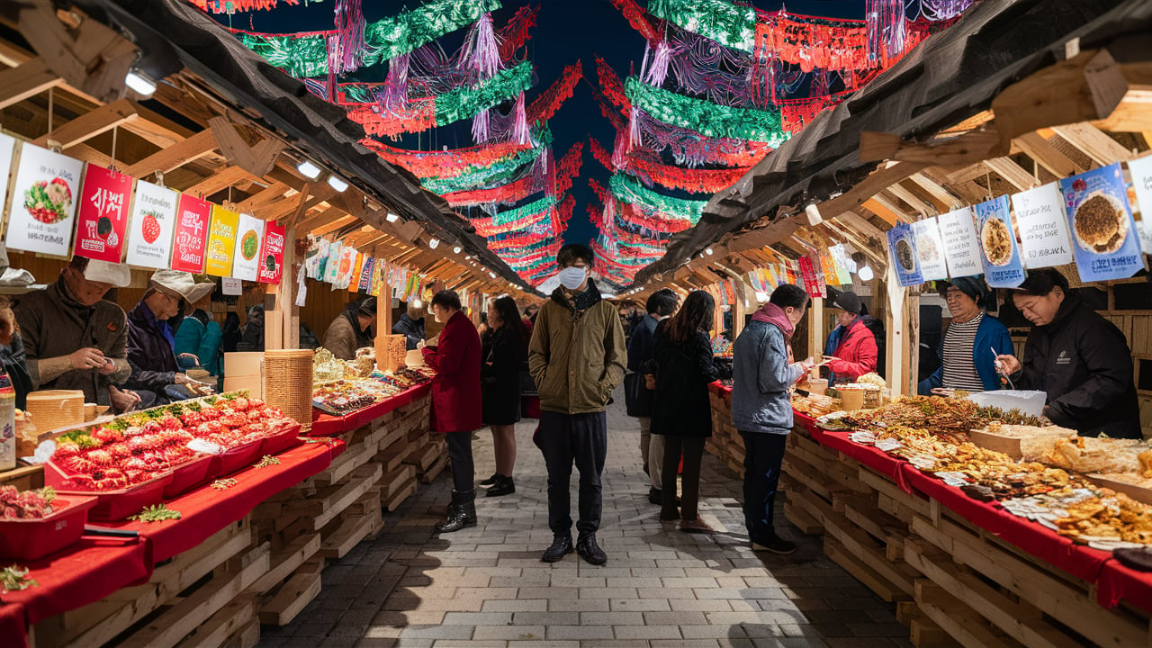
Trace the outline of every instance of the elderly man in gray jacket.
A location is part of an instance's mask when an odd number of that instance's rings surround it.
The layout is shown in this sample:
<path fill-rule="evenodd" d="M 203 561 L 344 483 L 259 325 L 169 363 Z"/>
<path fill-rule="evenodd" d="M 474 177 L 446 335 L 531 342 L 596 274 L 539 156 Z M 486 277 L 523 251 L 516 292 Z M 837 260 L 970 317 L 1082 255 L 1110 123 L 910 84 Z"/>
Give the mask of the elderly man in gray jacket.
<path fill-rule="evenodd" d="M 784 284 L 773 292 L 768 303 L 755 313 L 734 344 L 732 411 L 733 423 L 745 441 L 744 511 L 746 525 L 754 550 L 788 555 L 796 550 L 795 544 L 780 537 L 775 533 L 773 521 L 775 495 L 778 485 L 786 439 L 793 425 L 793 413 L 790 402 L 789 389 L 813 364 L 811 359 L 793 363 L 790 343 L 795 327 L 805 316 L 809 299 L 804 290 L 794 285 Z"/>

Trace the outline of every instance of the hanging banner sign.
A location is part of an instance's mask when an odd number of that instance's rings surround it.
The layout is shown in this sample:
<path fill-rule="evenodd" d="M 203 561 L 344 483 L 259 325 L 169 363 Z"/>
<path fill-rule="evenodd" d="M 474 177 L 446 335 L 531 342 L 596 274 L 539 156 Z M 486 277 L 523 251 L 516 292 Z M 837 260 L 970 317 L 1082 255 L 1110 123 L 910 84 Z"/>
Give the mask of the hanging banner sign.
<path fill-rule="evenodd" d="M 125 263 L 142 267 L 163 269 L 170 267 L 171 247 L 179 197 L 179 193 L 165 187 L 138 180 L 132 210 L 131 229 Z"/>
<path fill-rule="evenodd" d="M 899 284 L 904 287 L 921 284 L 924 280 L 920 268 L 919 259 L 912 229 L 907 223 L 899 222 L 887 232 L 890 262 L 896 271 Z"/>
<path fill-rule="evenodd" d="M 330 244 L 328 251 L 327 261 L 322 269 L 322 274 L 320 278 L 326 283 L 335 285 L 338 277 L 340 264 L 343 258 L 343 244 L 337 241 Z"/>
<path fill-rule="evenodd" d="M 1152 254 L 1152 155 L 1127 162 L 1141 215 L 1141 221 L 1137 223 L 1143 254 Z"/>
<path fill-rule="evenodd" d="M 1082 281 L 1101 281 L 1131 277 L 1145 267 L 1136 233 L 1135 222 L 1131 213 L 1119 162 L 1059 181 L 1065 201 L 1065 209 L 1074 241 L 1075 259 Z"/>
<path fill-rule="evenodd" d="M 940 215 L 938 219 L 949 275 L 953 278 L 977 275 L 983 271 L 979 256 L 979 241 L 973 223 L 972 209 L 966 207 L 946 214 Z"/>
<path fill-rule="evenodd" d="M 13 157 L 15 152 L 16 139 L 10 136 L 0 133 L 0 209 L 7 204 L 7 198 L 8 180 L 11 174 Z"/>
<path fill-rule="evenodd" d="M 265 226 L 264 236 L 259 258 L 260 262 L 257 280 L 262 283 L 273 284 L 279 284 L 282 280 L 286 228 L 274 222 L 268 222 Z"/>
<path fill-rule="evenodd" d="M 1016 245 L 1016 241 L 1009 214 L 1009 197 L 1005 195 L 979 204 L 974 207 L 980 234 L 982 261 L 986 282 L 990 288 L 1012 288 L 1020 285 L 1024 280 L 1025 274 Z"/>
<path fill-rule="evenodd" d="M 1063 206 L 1063 199 L 1057 184 L 1053 182 L 1012 196 L 1012 203 L 1021 239 L 1021 255 L 1024 268 L 1041 268 L 1072 264 L 1073 256 L 1068 233 L 1068 226 Z"/>
<path fill-rule="evenodd" d="M 248 214 L 241 213 L 239 217 L 237 232 L 236 246 L 234 257 L 232 276 L 247 281 L 256 281 L 259 266 L 261 262 L 259 257 L 264 231 L 265 222 Z"/>
<path fill-rule="evenodd" d="M 349 282 L 352 271 L 352 267 L 357 253 L 355 249 L 351 247 L 346 247 L 341 244 L 339 262 L 337 265 L 336 277 L 333 285 L 333 289 L 346 289 Z"/>
<path fill-rule="evenodd" d="M 186 194 L 181 194 L 173 240 L 172 269 L 197 274 L 204 272 L 206 245 L 210 224 L 212 207 L 210 203 Z"/>
<path fill-rule="evenodd" d="M 237 230 L 240 214 L 217 206 L 213 206 L 207 244 L 206 265 L 205 270 L 208 275 L 227 277 L 232 277 L 233 257 L 237 235 Z"/>
<path fill-rule="evenodd" d="M 799 260 L 799 266 L 805 291 L 811 297 L 823 297 L 817 278 L 817 272 L 814 266 L 813 261 L 810 257 L 801 257 Z"/>
<path fill-rule="evenodd" d="M 133 184 L 133 178 L 110 169 L 88 164 L 85 172 L 81 198 L 77 213 L 77 229 L 73 255 L 114 263 L 120 263 L 128 220 L 128 210 Z"/>
<path fill-rule="evenodd" d="M 834 260 L 832 257 L 830 248 L 825 247 L 818 250 L 819 259 L 824 275 L 824 282 L 825 286 L 832 285 L 841 285 L 837 274 Z"/>
<path fill-rule="evenodd" d="M 364 262 L 362 267 L 357 285 L 358 291 L 367 293 L 371 288 L 373 272 L 375 261 L 374 257 L 367 257 Z"/>
<path fill-rule="evenodd" d="M 944 246 L 936 217 L 930 217 L 912 223 L 911 228 L 920 265 L 920 270 L 924 281 L 944 280 L 948 278 L 947 264 L 944 255 Z"/>
<path fill-rule="evenodd" d="M 358 292 L 362 270 L 366 256 L 357 251 L 354 257 L 347 287 L 350 292 Z"/>
<path fill-rule="evenodd" d="M 852 284 L 852 279 L 849 267 L 849 260 L 846 248 L 843 244 L 837 244 L 830 249 L 831 255 L 833 259 L 838 280 L 837 284 L 843 286 Z"/>
<path fill-rule="evenodd" d="M 76 198 L 80 192 L 80 183 L 84 163 L 54 152 L 26 143 L 23 147 L 16 175 L 6 240 L 8 248 L 63 257 L 68 256 L 77 205 Z"/>
<path fill-rule="evenodd" d="M 809 257 L 812 262 L 821 297 L 827 297 L 826 269 L 822 265 L 820 257 L 818 253 L 814 251 L 809 251 Z"/>

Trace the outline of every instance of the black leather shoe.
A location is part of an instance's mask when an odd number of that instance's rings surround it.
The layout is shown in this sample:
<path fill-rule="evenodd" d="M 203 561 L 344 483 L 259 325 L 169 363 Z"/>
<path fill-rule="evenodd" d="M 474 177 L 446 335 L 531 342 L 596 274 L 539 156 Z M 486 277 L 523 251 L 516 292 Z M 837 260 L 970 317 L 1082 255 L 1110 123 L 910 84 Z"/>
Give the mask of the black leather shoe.
<path fill-rule="evenodd" d="M 437 533 L 448 533 L 457 531 L 469 527 L 477 526 L 477 519 L 474 502 L 469 502 L 462 504 L 449 506 L 448 513 L 445 522 L 436 526 Z"/>
<path fill-rule="evenodd" d="M 598 545 L 595 536 L 589 536 L 579 541 L 577 548 L 577 553 L 587 562 L 592 565 L 601 566 L 607 563 L 607 557 L 604 551 Z"/>
<path fill-rule="evenodd" d="M 552 563 L 562 560 L 565 556 L 573 551 L 572 539 L 570 535 L 555 535 L 553 543 L 544 553 L 541 559 L 543 562 Z"/>
<path fill-rule="evenodd" d="M 650 488 L 648 499 L 649 502 L 654 505 L 662 506 L 662 490 L 654 488 Z M 674 500 L 675 506 L 681 506 L 681 500 L 678 495 Z"/>
<path fill-rule="evenodd" d="M 482 481 L 480 481 L 478 485 L 482 487 L 490 487 L 496 484 L 500 476 L 498 473 L 494 473 L 492 476 Z"/>
<path fill-rule="evenodd" d="M 486 497 L 497 497 L 512 494 L 516 492 L 514 481 L 512 477 L 498 476 L 497 480 L 494 485 L 487 490 Z"/>

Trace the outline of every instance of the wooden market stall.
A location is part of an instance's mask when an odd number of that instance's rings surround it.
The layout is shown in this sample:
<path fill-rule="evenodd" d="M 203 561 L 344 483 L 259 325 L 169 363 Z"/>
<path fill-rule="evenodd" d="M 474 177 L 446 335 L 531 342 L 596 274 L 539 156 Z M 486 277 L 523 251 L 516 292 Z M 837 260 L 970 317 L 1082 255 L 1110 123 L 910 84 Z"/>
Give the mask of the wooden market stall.
<path fill-rule="evenodd" d="M 419 279 L 418 285 L 467 291 L 474 318 L 487 297 L 506 293 L 522 299 L 533 293 L 440 198 L 422 189 L 415 177 L 360 145 L 363 128 L 267 65 L 191 4 L 174 0 L 92 0 L 63 5 L 42 0 L 25 0 L 0 6 L 0 131 L 27 144 L 53 149 L 70 158 L 121 172 L 286 228 L 282 281 L 277 284 L 247 283 L 239 298 L 215 302 L 212 315 L 219 321 L 231 309 L 241 316 L 254 304 L 265 305 L 264 350 L 297 349 L 301 321 L 319 336 L 357 291 L 334 291 L 310 278 L 304 307 L 297 307 L 297 275 L 311 238 L 335 240 Z M 425 383 L 348 416 L 317 415 L 297 421 L 314 436 L 269 460 L 165 501 L 184 517 L 158 525 L 121 521 L 104 524 L 139 535 L 126 539 L 88 537 L 61 553 L 27 564 L 41 586 L 0 595 L 0 632 L 4 645 L 77 646 L 253 646 L 258 642 L 260 624 L 286 625 L 319 593 L 324 560 L 338 558 L 384 529 L 383 511 L 393 510 L 423 482 L 430 483 L 448 464 L 443 444 L 429 434 L 429 388 Z M 68 259 L 10 251 L 11 266 L 30 271 L 42 284 L 55 280 Z M 143 297 L 152 271 L 133 267 L 131 286 L 119 290 L 114 299 L 127 312 Z M 26 467 L 0 477 L 24 490 L 44 484 L 41 467 Z M 130 69 L 158 80 L 149 97 L 124 88 Z M 391 329 L 395 301 L 386 285 L 377 325 L 382 340 Z M 307 160 L 323 170 L 312 178 L 297 168 Z"/>
<path fill-rule="evenodd" d="M 1143 2 L 1083 2 L 1038 0 L 1012 3 L 979 3 L 947 31 L 932 37 L 837 108 L 825 112 L 733 186 L 712 198 L 698 227 L 676 235 L 666 257 L 636 277 L 642 293 L 667 285 L 705 289 L 723 280 L 733 284 L 745 314 L 767 298 L 752 287 L 756 272 L 845 244 L 875 271 L 869 286 L 854 277 L 854 289 L 870 291 L 874 314 L 886 328 L 886 380 L 893 396 L 916 394 L 922 287 L 900 288 L 887 247 L 888 229 L 1057 181 L 1089 170 L 1148 156 L 1152 150 L 1152 52 L 1147 47 L 1152 26 L 1152 7 Z M 783 465 L 787 516 L 803 533 L 824 534 L 825 553 L 886 600 L 897 603 L 898 618 L 909 627 L 913 645 L 1016 646 L 1147 646 L 1152 628 L 1152 576 L 1123 566 L 1111 556 L 980 501 L 873 447 L 858 444 L 799 413 Z M 1059 268 L 1096 308 L 1123 332 L 1132 351 L 1143 435 L 1152 437 L 1152 317 L 1147 269 L 1129 279 L 1087 283 L 1072 265 Z M 714 435 L 707 448 L 742 476 L 745 447 L 731 420 L 731 390 L 716 383 L 712 392 Z M 830 323 L 822 298 L 815 298 L 804 329 L 793 340 L 795 356 L 820 355 Z M 1028 326 L 1002 294 L 999 304 L 1021 358 Z M 1145 203 L 1142 226 L 1152 223 Z"/>

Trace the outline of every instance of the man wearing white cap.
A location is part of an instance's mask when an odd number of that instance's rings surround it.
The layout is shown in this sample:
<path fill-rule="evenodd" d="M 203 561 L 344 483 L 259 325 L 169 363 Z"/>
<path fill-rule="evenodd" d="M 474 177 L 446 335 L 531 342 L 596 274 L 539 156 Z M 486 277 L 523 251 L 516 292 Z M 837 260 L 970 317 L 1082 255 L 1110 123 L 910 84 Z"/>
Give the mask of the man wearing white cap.
<path fill-rule="evenodd" d="M 216 288 L 213 282 L 196 283 L 192 274 L 171 270 L 157 270 L 151 277 L 150 286 L 139 303 L 128 315 L 128 347 L 127 358 L 132 371 L 126 383 L 131 388 L 155 394 L 158 402 L 168 402 L 165 387 L 193 382 L 179 368 L 174 349 L 174 329 L 170 322 L 179 319 L 187 304 L 194 303 Z"/>
<path fill-rule="evenodd" d="M 16 311 L 34 390 L 60 389 L 83 390 L 86 401 L 112 406 L 118 411 L 129 409 L 139 402 L 139 395 L 116 388 L 127 378 L 131 371 L 126 358 L 128 333 L 125 313 L 119 306 L 103 299 L 110 289 L 130 285 L 130 271 L 125 265 L 74 257 L 61 273 L 60 278 L 46 289 L 22 297 Z"/>

